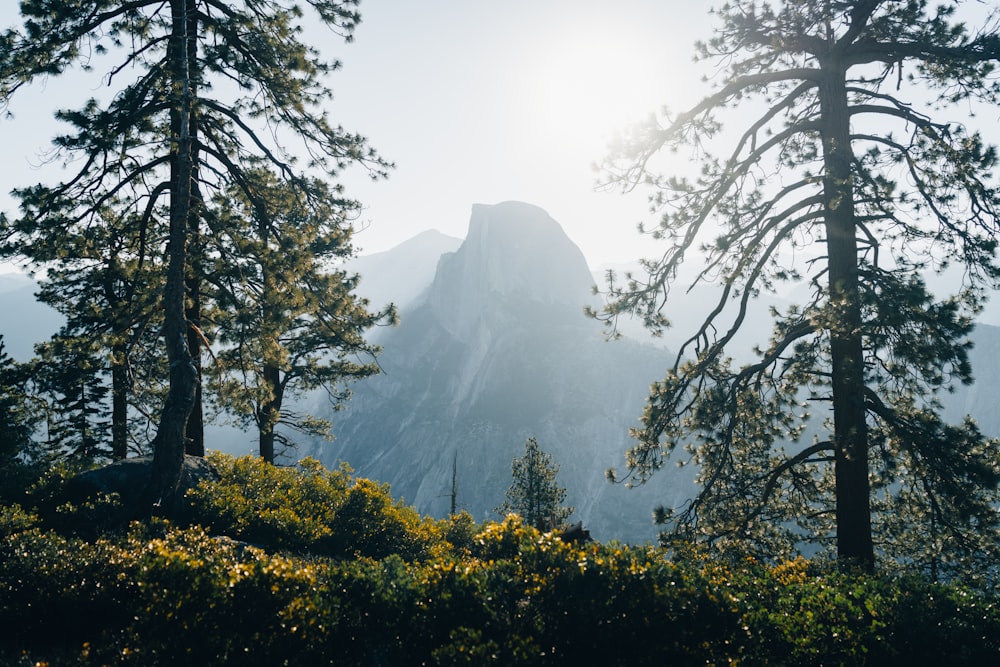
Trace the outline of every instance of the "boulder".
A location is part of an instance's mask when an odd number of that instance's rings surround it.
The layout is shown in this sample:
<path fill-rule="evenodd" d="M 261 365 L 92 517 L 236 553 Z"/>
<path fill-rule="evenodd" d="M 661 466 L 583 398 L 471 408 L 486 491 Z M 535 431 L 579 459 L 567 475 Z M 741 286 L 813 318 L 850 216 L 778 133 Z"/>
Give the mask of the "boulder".
<path fill-rule="evenodd" d="M 584 528 L 582 522 L 578 522 L 559 531 L 556 535 L 559 539 L 566 543 L 584 543 L 593 541 L 588 530 Z"/>
<path fill-rule="evenodd" d="M 149 510 L 140 506 L 149 480 L 153 461 L 152 455 L 126 459 L 77 475 L 67 483 L 62 500 L 80 506 L 108 494 L 118 494 L 122 505 L 117 508 L 96 503 L 92 512 L 75 513 L 78 522 L 92 524 L 75 526 L 77 532 L 88 533 L 115 526 L 130 518 L 147 515 Z M 203 480 L 216 480 L 220 477 L 214 467 L 203 457 L 185 456 L 178 492 L 171 507 L 160 508 L 159 513 L 173 520 L 183 521 L 188 518 L 189 507 L 185 500 L 185 493 Z"/>

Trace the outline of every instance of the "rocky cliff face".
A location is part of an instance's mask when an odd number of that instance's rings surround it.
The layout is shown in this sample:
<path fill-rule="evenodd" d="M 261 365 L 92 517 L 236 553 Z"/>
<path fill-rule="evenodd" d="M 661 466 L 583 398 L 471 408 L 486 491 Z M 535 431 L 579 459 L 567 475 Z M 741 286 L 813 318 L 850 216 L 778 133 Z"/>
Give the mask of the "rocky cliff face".
<path fill-rule="evenodd" d="M 369 301 L 373 309 L 379 309 L 393 302 L 399 310 L 407 310 L 421 297 L 434 278 L 438 261 L 443 254 L 453 252 L 462 244 L 462 239 L 452 237 L 435 230 L 427 230 L 387 251 L 355 257 L 344 266 L 348 272 L 360 274 L 361 280 L 356 292 Z M 376 330 L 376 338 L 383 330 Z"/>
<path fill-rule="evenodd" d="M 357 385 L 347 409 L 334 415 L 335 442 L 314 444 L 308 452 L 331 466 L 344 459 L 361 475 L 391 483 L 393 492 L 426 513 L 444 517 L 449 509 L 453 460 L 457 460 L 457 504 L 481 520 L 492 516 L 511 480 L 511 460 L 523 452 L 524 441 L 533 435 L 560 467 L 558 483 L 569 491 L 567 501 L 597 539 L 653 540 L 657 532 L 650 515 L 656 504 L 678 502 L 689 496 L 692 488 L 686 471 L 666 470 L 647 487 L 631 490 L 605 481 L 604 470 L 623 466 L 623 453 L 630 444 L 627 431 L 641 410 L 650 382 L 659 377 L 668 362 L 665 351 L 627 341 L 605 342 L 599 324 L 584 318 L 583 306 L 590 302 L 591 275 L 581 252 L 543 209 L 511 201 L 493 206 L 477 205 L 472 210 L 468 236 L 456 252 L 442 255 L 430 288 L 418 305 L 403 313 L 401 325 L 383 336 L 382 374 Z"/>
<path fill-rule="evenodd" d="M 468 339 L 496 322 L 496 317 L 510 314 L 524 304 L 529 303 L 558 311 L 560 320 L 574 324 L 584 322 L 578 317 L 565 317 L 569 311 L 579 316 L 591 284 L 590 273 L 582 253 L 567 237 L 560 226 L 540 208 L 518 202 L 507 202 L 496 206 L 474 205 L 467 238 L 458 251 L 442 256 L 429 294 L 429 303 L 435 317 L 451 334 L 460 339 Z"/>

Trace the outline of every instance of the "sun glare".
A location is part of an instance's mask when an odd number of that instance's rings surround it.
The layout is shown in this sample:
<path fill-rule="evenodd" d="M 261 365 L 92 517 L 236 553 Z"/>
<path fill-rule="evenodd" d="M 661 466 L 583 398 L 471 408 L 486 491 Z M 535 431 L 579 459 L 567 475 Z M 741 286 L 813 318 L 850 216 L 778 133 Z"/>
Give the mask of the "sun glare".
<path fill-rule="evenodd" d="M 538 56 L 535 83 L 539 90 L 539 119 L 542 129 L 550 138 L 580 146 L 589 151 L 601 151 L 615 134 L 629 125 L 645 119 L 662 104 L 662 77 L 657 76 L 658 54 L 643 49 L 639 41 L 629 41 L 628 36 L 603 30 L 578 30 L 555 40 Z"/>

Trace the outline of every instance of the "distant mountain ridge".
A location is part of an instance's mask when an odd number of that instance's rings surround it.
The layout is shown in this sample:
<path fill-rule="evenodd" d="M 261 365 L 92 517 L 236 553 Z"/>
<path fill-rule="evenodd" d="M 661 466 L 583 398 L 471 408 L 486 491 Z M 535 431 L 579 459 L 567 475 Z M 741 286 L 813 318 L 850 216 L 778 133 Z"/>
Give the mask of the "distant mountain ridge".
<path fill-rule="evenodd" d="M 506 202 L 492 206 L 476 205 L 472 210 L 467 238 L 455 252 L 442 254 L 425 297 L 404 313 L 399 327 L 381 335 L 383 373 L 355 386 L 353 397 L 343 411 L 333 414 L 335 442 L 316 442 L 302 450 L 331 466 L 344 459 L 361 475 L 391 483 L 394 493 L 424 512 L 443 517 L 448 512 L 453 462 L 457 468 L 457 504 L 481 520 L 492 516 L 511 481 L 511 460 L 523 452 L 524 441 L 532 435 L 561 468 L 557 482 L 568 490 L 567 503 L 576 507 L 576 516 L 600 539 L 616 538 L 639 542 L 655 540 L 656 529 L 649 517 L 657 503 L 681 501 L 693 490 L 688 471 L 666 470 L 647 487 L 631 490 L 605 481 L 605 469 L 623 464 L 623 452 L 629 445 L 628 427 L 635 425 L 651 381 L 660 377 L 669 357 L 664 350 L 630 341 L 606 342 L 599 324 L 584 317 L 583 306 L 592 302 L 590 272 L 580 250 L 541 208 L 518 202 Z"/>
<path fill-rule="evenodd" d="M 0 274 L 0 333 L 3 337 L 6 352 L 15 360 L 21 362 L 27 361 L 34 355 L 34 345 L 49 338 L 58 331 L 65 321 L 62 315 L 52 308 L 37 301 L 35 294 L 37 286 L 33 279 L 18 273 Z"/>
<path fill-rule="evenodd" d="M 423 232 L 386 251 L 358 256 L 348 261 L 345 267 L 348 272 L 360 274 L 361 279 L 356 292 L 370 302 L 372 308 L 378 309 L 392 302 L 400 309 L 409 308 L 433 282 L 438 262 L 444 254 L 454 252 L 462 244 L 462 240 L 431 229 Z"/>
<path fill-rule="evenodd" d="M 522 453 L 524 440 L 533 435 L 562 468 L 557 481 L 569 491 L 568 503 L 578 508 L 572 520 L 582 520 L 598 539 L 653 540 L 657 531 L 649 517 L 654 505 L 680 503 L 694 491 L 689 469 L 679 471 L 668 465 L 647 487 L 631 490 L 604 481 L 603 470 L 624 465 L 624 451 L 634 444 L 626 432 L 641 414 L 650 382 L 661 379 L 672 358 L 667 350 L 691 332 L 691 323 L 714 297 L 706 291 L 675 295 L 666 314 L 676 323 L 657 348 L 628 340 L 604 342 L 600 325 L 582 316 L 582 307 L 594 300 L 589 286 L 603 277 L 591 273 L 579 250 L 544 210 L 525 203 L 507 202 L 493 206 L 473 205 L 466 240 L 429 230 L 387 251 L 353 258 L 346 267 L 362 275 L 358 292 L 378 308 L 395 301 L 402 313 L 402 325 L 373 332 L 385 351 L 379 361 L 385 373 L 354 385 L 354 397 L 342 412 L 331 414 L 336 440 L 304 443 L 299 454 L 314 455 L 330 465 L 345 459 L 361 475 L 392 483 L 393 492 L 424 511 L 441 517 L 449 511 L 452 463 L 457 459 L 458 507 L 470 510 L 479 520 L 492 515 L 510 481 L 510 461 Z M 976 383 L 942 396 L 947 421 L 956 422 L 971 413 L 984 433 L 1000 437 L 1000 411 L 995 410 L 1000 361 L 1000 328 L 981 323 L 974 331 L 971 357 Z M 31 357 L 33 345 L 57 331 L 63 319 L 56 311 L 34 300 L 35 283 L 25 275 L 0 274 L 0 327 L 9 353 L 21 362 Z M 238 454 L 253 453 L 255 438 L 231 428 L 211 427 L 209 446 Z M 626 330 L 641 341 L 641 327 Z M 752 324 L 764 328 L 766 317 Z"/>

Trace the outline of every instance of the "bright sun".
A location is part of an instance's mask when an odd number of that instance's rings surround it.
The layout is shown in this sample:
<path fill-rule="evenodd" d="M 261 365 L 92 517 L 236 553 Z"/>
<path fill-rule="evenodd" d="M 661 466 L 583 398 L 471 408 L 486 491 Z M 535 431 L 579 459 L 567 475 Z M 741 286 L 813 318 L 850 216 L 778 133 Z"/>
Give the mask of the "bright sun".
<path fill-rule="evenodd" d="M 539 95 L 539 118 L 543 131 L 562 142 L 571 142 L 590 152 L 603 151 L 609 139 L 629 125 L 645 119 L 662 104 L 662 75 L 657 76 L 657 54 L 646 51 L 638 40 L 629 41 L 628 36 L 606 31 L 590 31 L 578 30 L 565 35 L 550 44 L 546 50 L 538 55 L 537 68 L 533 74 Z"/>

